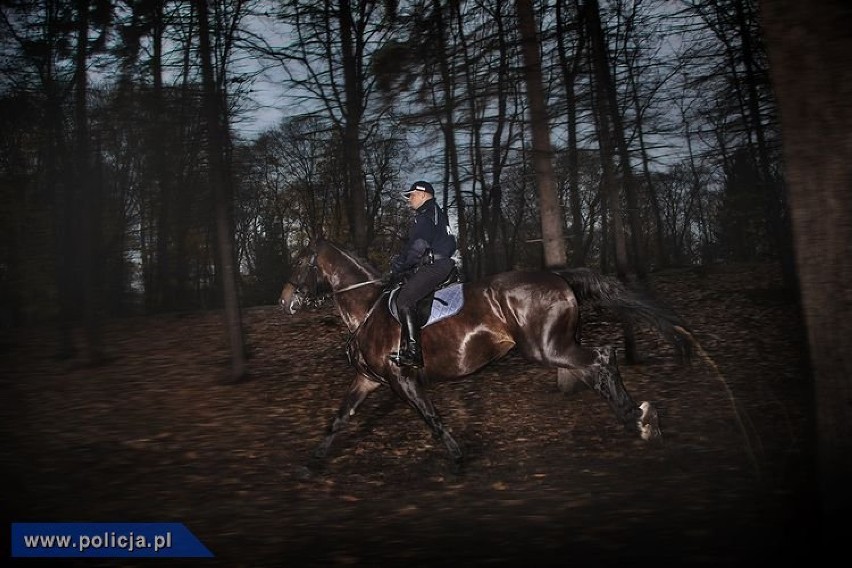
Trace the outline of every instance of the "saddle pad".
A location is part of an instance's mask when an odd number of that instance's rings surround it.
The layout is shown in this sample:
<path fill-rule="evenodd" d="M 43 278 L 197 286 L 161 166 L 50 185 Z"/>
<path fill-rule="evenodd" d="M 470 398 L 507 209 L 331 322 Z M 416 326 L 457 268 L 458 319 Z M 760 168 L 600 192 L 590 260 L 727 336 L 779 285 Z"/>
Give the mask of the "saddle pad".
<path fill-rule="evenodd" d="M 434 299 L 432 303 L 430 315 L 427 321 L 422 327 L 424 327 L 457 314 L 462 308 L 464 304 L 463 283 L 456 283 L 438 290 L 434 294 Z M 396 305 L 396 299 L 399 289 L 395 289 L 389 296 L 389 309 L 394 318 L 398 320 L 399 317 Z"/>

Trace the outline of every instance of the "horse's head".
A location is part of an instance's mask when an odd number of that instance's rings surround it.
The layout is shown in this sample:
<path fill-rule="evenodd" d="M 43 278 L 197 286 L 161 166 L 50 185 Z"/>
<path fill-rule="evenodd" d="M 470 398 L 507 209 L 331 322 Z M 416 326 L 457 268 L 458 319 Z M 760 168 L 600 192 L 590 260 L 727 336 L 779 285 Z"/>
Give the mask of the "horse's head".
<path fill-rule="evenodd" d="M 357 305 L 372 304 L 381 288 L 381 274 L 365 261 L 327 241 L 319 240 L 315 245 L 306 249 L 298 255 L 290 278 L 285 284 L 278 303 L 291 315 L 304 306 L 316 307 L 330 296 L 340 298 L 339 294 L 345 294 L 342 309 L 358 311 Z"/>
<path fill-rule="evenodd" d="M 292 270 L 290 277 L 284 285 L 279 298 L 279 305 L 290 314 L 294 314 L 304 306 L 315 306 L 320 300 L 320 289 L 322 278 L 317 263 L 317 254 L 310 246 L 300 253 Z"/>

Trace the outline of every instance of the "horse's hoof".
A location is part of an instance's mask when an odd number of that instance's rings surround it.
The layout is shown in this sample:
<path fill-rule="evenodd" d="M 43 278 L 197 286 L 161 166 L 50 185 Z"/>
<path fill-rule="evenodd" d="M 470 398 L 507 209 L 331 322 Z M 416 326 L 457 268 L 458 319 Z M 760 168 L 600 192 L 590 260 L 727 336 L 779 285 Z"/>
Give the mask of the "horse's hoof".
<path fill-rule="evenodd" d="M 296 479 L 304 481 L 312 478 L 315 472 L 311 470 L 308 466 L 299 466 L 294 469 L 293 474 Z"/>
<path fill-rule="evenodd" d="M 651 440 L 661 437 L 661 432 L 659 426 L 658 414 L 654 406 L 649 401 L 643 401 L 639 407 L 642 412 L 641 416 L 637 421 L 637 425 L 640 432 L 640 435 L 643 440 Z"/>

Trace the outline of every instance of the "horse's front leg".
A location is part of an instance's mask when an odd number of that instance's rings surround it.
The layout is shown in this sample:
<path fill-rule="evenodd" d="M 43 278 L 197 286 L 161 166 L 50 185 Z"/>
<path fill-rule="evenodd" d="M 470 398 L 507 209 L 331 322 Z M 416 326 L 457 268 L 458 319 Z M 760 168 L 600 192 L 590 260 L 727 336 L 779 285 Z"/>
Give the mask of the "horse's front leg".
<path fill-rule="evenodd" d="M 455 467 L 461 467 L 463 460 L 463 453 L 458 444 L 445 427 L 431 400 L 419 383 L 417 371 L 405 369 L 401 371 L 396 380 L 390 380 L 390 386 L 395 393 L 418 412 L 430 428 L 435 436 L 442 441 L 454 460 Z"/>
<path fill-rule="evenodd" d="M 327 454 L 328 450 L 336 435 L 347 424 L 358 408 L 368 395 L 378 388 L 381 384 L 370 379 L 365 375 L 359 373 L 353 379 L 336 415 L 328 429 L 327 433 L 324 439 L 314 452 L 314 458 L 324 458 Z"/>

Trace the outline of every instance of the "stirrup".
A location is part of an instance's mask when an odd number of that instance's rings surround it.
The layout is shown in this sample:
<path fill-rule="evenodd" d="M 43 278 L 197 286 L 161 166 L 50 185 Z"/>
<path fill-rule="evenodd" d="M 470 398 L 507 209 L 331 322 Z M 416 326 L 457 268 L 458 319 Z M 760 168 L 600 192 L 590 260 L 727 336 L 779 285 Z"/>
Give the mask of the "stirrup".
<path fill-rule="evenodd" d="M 403 351 L 398 352 L 392 352 L 389 356 L 389 360 L 401 367 L 423 368 L 423 364 L 422 360 L 417 360 L 408 353 Z"/>

